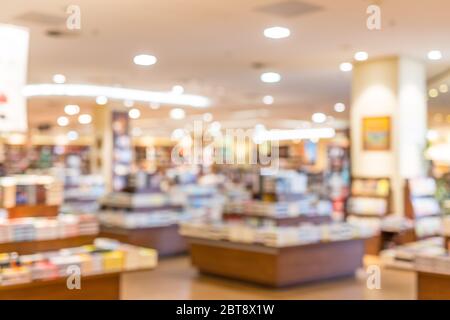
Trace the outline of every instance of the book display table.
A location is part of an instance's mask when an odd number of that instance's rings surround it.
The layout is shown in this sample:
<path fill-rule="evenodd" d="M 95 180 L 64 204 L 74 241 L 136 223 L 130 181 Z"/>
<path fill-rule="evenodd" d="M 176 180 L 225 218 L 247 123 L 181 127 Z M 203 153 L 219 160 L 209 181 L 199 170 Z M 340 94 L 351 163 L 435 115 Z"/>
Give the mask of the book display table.
<path fill-rule="evenodd" d="M 100 228 L 100 237 L 112 238 L 125 243 L 155 249 L 156 249 L 161 257 L 185 253 L 187 250 L 187 244 L 185 239 L 178 232 L 179 227 L 178 223 L 166 226 L 130 229 L 119 227 L 111 227 L 102 225 Z"/>
<path fill-rule="evenodd" d="M 272 287 L 281 287 L 354 275 L 355 271 L 362 266 L 364 251 L 364 239 L 357 239 L 300 245 L 276 248 L 257 244 L 248 244 L 225 241 L 202 239 L 189 237 L 190 252 L 193 265 L 202 273 L 227 277 L 232 279 L 241 280 Z"/>

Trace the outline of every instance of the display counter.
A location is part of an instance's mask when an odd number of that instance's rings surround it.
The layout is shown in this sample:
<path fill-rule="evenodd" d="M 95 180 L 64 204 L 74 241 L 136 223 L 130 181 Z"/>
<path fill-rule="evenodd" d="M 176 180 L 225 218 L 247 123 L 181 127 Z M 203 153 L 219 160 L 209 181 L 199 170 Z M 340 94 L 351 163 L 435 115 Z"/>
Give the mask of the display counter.
<path fill-rule="evenodd" d="M 227 277 L 231 279 L 241 280 L 272 287 L 281 287 L 354 275 L 355 271 L 362 266 L 364 251 L 364 239 L 356 239 L 281 247 L 269 247 L 264 245 L 239 243 L 221 240 L 213 240 L 188 237 L 192 263 L 202 273 Z"/>
<path fill-rule="evenodd" d="M 419 271 L 417 274 L 417 299 L 422 300 L 450 300 L 450 274 L 445 274 L 426 272 Z"/>
<path fill-rule="evenodd" d="M 119 227 L 105 226 L 103 224 L 100 228 L 100 237 L 111 238 L 126 243 L 138 246 L 155 249 L 158 251 L 159 256 L 167 256 L 185 253 L 187 250 L 187 245 L 185 240 L 178 232 L 179 228 L 178 224 L 171 224 L 171 225 L 155 227 L 141 228 L 130 229 Z"/>

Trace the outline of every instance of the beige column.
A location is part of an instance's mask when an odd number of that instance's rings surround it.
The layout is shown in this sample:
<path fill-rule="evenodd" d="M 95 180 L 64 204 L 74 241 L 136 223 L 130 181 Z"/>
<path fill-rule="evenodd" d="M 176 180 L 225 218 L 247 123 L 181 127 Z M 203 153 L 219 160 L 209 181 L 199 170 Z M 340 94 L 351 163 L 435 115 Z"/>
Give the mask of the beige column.
<path fill-rule="evenodd" d="M 103 176 L 105 183 L 107 193 L 112 190 L 112 146 L 112 112 L 111 108 L 104 106 L 95 106 L 93 109 L 93 117 L 94 139 L 95 139 L 93 149 L 91 153 L 91 168 L 93 173 L 100 174 Z"/>
<path fill-rule="evenodd" d="M 390 177 L 393 193 L 393 209 L 395 213 L 403 214 L 403 192 L 404 182 L 406 178 L 421 176 L 426 174 L 424 154 L 426 142 L 427 118 L 426 87 L 426 71 L 423 63 L 406 57 L 388 57 L 355 64 L 353 72 L 351 113 L 352 175 L 356 177 Z M 388 117 L 391 123 L 389 148 L 385 150 L 368 150 L 371 148 L 364 147 L 364 129 L 363 122 L 365 118 Z"/>

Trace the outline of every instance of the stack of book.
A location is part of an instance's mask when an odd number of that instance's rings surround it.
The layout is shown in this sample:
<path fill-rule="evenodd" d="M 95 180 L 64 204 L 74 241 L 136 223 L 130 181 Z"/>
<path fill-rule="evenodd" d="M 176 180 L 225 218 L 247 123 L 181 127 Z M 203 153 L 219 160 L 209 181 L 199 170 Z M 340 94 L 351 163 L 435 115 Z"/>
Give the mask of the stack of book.
<path fill-rule="evenodd" d="M 78 215 L 63 214 L 55 218 L 28 218 L 6 219 L 0 220 L 0 243 L 42 240 L 47 240 L 72 237 L 83 235 L 96 235 L 99 231 L 99 224 L 97 218 L 93 215 L 84 214 Z"/>
<path fill-rule="evenodd" d="M 242 243 L 251 243 L 260 244 L 272 247 L 279 247 L 312 243 L 333 241 L 337 241 L 367 237 L 360 230 L 346 223 L 337 223 L 317 225 L 309 224 L 305 224 L 295 227 L 255 227 L 238 224 L 218 223 L 214 224 L 206 223 L 194 223 L 190 222 L 181 224 L 180 233 L 185 236 L 190 237 L 217 240 L 223 240 Z"/>
<path fill-rule="evenodd" d="M 154 268 L 157 263 L 157 253 L 155 250 L 122 244 L 116 241 L 107 239 L 96 239 L 93 245 L 64 249 L 57 251 L 31 255 L 25 255 L 19 256 L 13 253 L 0 254 L 0 285 L 10 285 L 30 282 L 34 280 L 45 280 L 66 277 L 70 268 L 80 268 L 81 276 L 131 270 Z"/>

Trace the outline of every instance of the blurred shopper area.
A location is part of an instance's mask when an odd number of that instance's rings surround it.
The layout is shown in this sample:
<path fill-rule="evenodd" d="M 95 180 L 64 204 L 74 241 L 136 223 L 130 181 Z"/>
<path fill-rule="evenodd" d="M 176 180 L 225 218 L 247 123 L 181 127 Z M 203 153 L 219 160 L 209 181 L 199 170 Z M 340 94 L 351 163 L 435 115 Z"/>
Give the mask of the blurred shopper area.
<path fill-rule="evenodd" d="M 450 25 L 450 4 L 439 0 L 383 1 L 372 4 L 366 1 L 287 0 L 205 1 L 199 0 L 80 1 L 69 6 L 56 1 L 17 1 L 2 4 L 0 15 L 0 299 L 223 299 L 450 299 L 450 45 L 446 39 Z"/>

